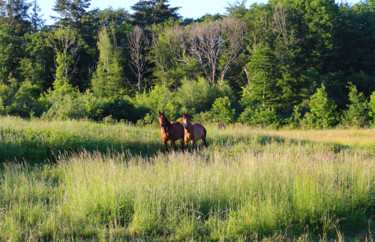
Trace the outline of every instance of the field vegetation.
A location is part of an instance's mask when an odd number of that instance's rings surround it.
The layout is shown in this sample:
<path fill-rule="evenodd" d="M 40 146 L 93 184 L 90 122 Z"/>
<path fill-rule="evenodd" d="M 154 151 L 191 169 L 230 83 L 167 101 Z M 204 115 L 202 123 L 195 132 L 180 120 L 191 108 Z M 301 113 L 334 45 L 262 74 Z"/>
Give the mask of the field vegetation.
<path fill-rule="evenodd" d="M 374 130 L 274 131 L 236 125 L 220 128 L 215 125 L 207 126 L 209 147 L 203 150 L 200 144 L 197 152 L 165 152 L 161 141 L 158 127 L 149 125 L 141 128 L 128 124 L 102 124 L 85 121 L 28 121 L 12 117 L 0 117 L 0 150 L 2 165 L 0 171 L 0 239 L 5 240 L 31 240 L 126 239 L 210 240 L 229 239 L 288 239 L 303 240 L 356 239 L 361 240 L 372 239 L 375 197 L 375 165 L 370 138 Z M 358 136 L 369 142 L 356 142 Z"/>

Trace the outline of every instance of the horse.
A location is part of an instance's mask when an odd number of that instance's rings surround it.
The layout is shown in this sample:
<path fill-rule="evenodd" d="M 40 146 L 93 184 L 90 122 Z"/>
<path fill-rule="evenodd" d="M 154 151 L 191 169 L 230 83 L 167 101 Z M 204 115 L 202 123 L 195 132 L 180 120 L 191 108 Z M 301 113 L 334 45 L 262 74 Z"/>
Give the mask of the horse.
<path fill-rule="evenodd" d="M 161 137 L 167 151 L 169 151 L 168 147 L 167 142 L 170 141 L 170 146 L 175 149 L 176 149 L 175 145 L 175 141 L 179 139 L 180 141 L 180 148 L 184 150 L 184 130 L 183 125 L 179 122 L 169 122 L 165 115 L 165 110 L 162 114 L 159 110 L 159 118 L 158 118 L 161 129 Z"/>
<path fill-rule="evenodd" d="M 183 113 L 183 121 L 185 132 L 185 143 L 188 149 L 189 145 L 189 142 L 192 141 L 192 148 L 196 150 L 196 141 L 200 139 L 201 139 L 202 145 L 207 148 L 206 139 L 207 132 L 206 130 L 202 124 L 198 123 L 194 123 L 192 124 L 189 119 L 189 114 L 187 113 Z"/>

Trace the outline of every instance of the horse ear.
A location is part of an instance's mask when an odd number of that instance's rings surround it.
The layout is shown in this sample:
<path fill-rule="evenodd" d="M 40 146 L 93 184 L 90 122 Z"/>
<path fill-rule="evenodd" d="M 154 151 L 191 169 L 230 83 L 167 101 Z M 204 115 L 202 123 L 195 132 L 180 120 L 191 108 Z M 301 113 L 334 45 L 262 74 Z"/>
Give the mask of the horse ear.
<path fill-rule="evenodd" d="M 161 115 L 162 114 L 159 110 L 159 115 Z"/>

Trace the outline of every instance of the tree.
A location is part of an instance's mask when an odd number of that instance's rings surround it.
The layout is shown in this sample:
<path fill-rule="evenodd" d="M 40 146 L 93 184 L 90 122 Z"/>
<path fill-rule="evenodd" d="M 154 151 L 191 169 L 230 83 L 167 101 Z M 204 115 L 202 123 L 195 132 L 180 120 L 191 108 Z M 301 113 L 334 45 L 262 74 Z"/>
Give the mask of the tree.
<path fill-rule="evenodd" d="M 20 60 L 24 54 L 24 48 L 26 44 L 23 37 L 29 30 L 30 23 L 28 20 L 28 10 L 30 5 L 23 0 L 8 0 L 6 1 L 1 1 L 0 8 L 0 78 L 0 83 L 9 83 L 9 79 L 15 78 L 20 84 L 18 68 Z"/>
<path fill-rule="evenodd" d="M 221 97 L 216 99 L 212 106 L 212 107 L 211 111 L 214 117 L 215 121 L 221 122 L 230 123 L 235 121 L 235 109 L 233 108 L 229 99 L 226 95 L 225 97 Z"/>
<path fill-rule="evenodd" d="M 350 93 L 349 91 L 349 99 L 350 103 L 347 105 L 348 109 L 344 111 L 343 122 L 346 123 L 350 125 L 356 125 L 363 126 L 366 122 L 368 119 L 368 103 L 365 97 L 362 92 L 358 92 L 358 91 L 355 85 L 351 84 L 349 86 Z"/>
<path fill-rule="evenodd" d="M 164 22 L 170 19 L 176 20 L 181 17 L 177 14 L 178 7 L 171 8 L 169 4 L 167 4 L 169 0 L 141 0 L 130 8 L 135 12 L 132 15 L 132 20 L 134 25 L 139 25 L 142 29 L 148 27 L 154 24 L 159 24 Z"/>
<path fill-rule="evenodd" d="M 49 35 L 48 42 L 49 46 L 52 47 L 56 54 L 55 63 L 56 67 L 56 71 L 54 84 L 54 88 L 56 89 L 62 86 L 71 85 L 71 76 L 77 69 L 77 63 L 79 59 L 79 53 L 80 49 L 84 46 L 83 40 L 79 38 L 76 31 L 73 29 L 65 27 L 61 27 L 54 32 Z"/>
<path fill-rule="evenodd" d="M 115 96 L 123 93 L 124 85 L 123 81 L 124 79 L 119 61 L 120 54 L 118 48 L 111 41 L 108 34 L 107 28 L 103 27 L 99 33 L 98 48 L 100 53 L 96 71 L 92 79 L 92 87 L 94 92 L 100 96 Z"/>
<path fill-rule="evenodd" d="M 221 73 L 219 77 L 223 80 L 229 68 L 237 58 L 243 47 L 245 36 L 244 34 L 245 28 L 244 24 L 239 20 L 228 18 L 225 19 L 207 23 L 196 23 L 191 26 L 189 34 L 191 36 L 190 41 L 190 48 L 189 50 L 191 55 L 199 64 L 208 79 L 213 83 L 217 83 L 217 73 L 219 69 Z"/>
<path fill-rule="evenodd" d="M 53 9 L 55 11 L 59 13 L 60 17 L 54 17 L 64 26 L 71 25 L 75 25 L 82 21 L 83 18 L 86 13 L 86 9 L 90 6 L 90 0 L 56 0 L 56 3 Z"/>
<path fill-rule="evenodd" d="M 37 1 L 38 0 L 34 0 L 32 7 L 32 12 L 30 18 L 32 30 L 32 32 L 36 32 L 40 30 L 43 25 L 44 25 L 45 21 L 42 17 L 44 15 L 40 15 L 41 9 L 38 4 Z"/>
<path fill-rule="evenodd" d="M 248 80 L 249 78 L 249 85 L 248 92 L 244 92 L 244 95 L 249 95 L 250 103 L 269 108 L 273 108 L 279 104 L 279 95 L 281 92 L 279 88 L 277 87 L 277 83 L 279 76 L 277 68 L 277 60 L 269 46 L 265 45 L 257 44 L 251 51 L 250 62 L 245 66 L 249 73 Z"/>
<path fill-rule="evenodd" d="M 333 100 L 329 99 L 325 89 L 325 85 L 322 85 L 321 88 L 318 88 L 315 94 L 311 96 L 310 103 L 310 110 L 312 117 L 313 115 L 314 122 L 317 127 L 322 127 L 326 128 L 331 127 L 337 122 L 337 117 L 336 106 Z"/>
<path fill-rule="evenodd" d="M 147 37 L 142 29 L 138 26 L 136 26 L 133 31 L 128 34 L 128 47 L 130 51 L 131 62 L 130 63 L 130 67 L 133 73 L 136 75 L 137 79 L 137 86 L 138 92 L 141 92 L 143 78 L 147 61 L 147 54 L 146 49 L 149 45 L 149 42 Z"/>
<path fill-rule="evenodd" d="M 181 85 L 181 81 L 185 78 L 190 79 L 197 78 L 201 73 L 199 69 L 197 61 L 189 55 L 189 34 L 185 27 L 176 24 L 173 26 L 166 28 L 158 34 L 157 38 L 154 39 L 151 51 L 151 59 L 155 65 L 153 73 L 164 85 L 178 87 Z"/>

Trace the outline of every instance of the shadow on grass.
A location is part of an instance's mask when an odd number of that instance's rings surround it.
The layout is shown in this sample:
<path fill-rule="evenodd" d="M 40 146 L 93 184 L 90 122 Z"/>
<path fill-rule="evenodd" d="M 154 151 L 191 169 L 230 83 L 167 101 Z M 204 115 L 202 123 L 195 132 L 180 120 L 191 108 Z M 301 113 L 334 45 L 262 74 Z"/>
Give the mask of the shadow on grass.
<path fill-rule="evenodd" d="M 335 153 L 339 153 L 340 151 L 349 150 L 355 148 L 350 146 L 336 143 L 328 142 L 319 142 L 303 139 L 299 139 L 287 138 L 275 135 L 264 135 L 256 134 L 249 136 L 238 136 L 238 137 L 231 135 L 223 134 L 218 137 L 208 138 L 208 146 L 227 147 L 232 147 L 238 144 L 243 144 L 249 147 L 253 147 L 257 146 L 264 147 L 272 144 L 281 145 L 293 145 L 306 146 L 317 147 L 317 149 L 321 149 L 327 151 L 331 151 Z"/>
<path fill-rule="evenodd" d="M 0 137 L 0 164 L 4 162 L 19 162 L 26 161 L 30 164 L 36 164 L 50 161 L 54 162 L 60 154 L 69 154 L 85 150 L 88 152 L 98 151 L 104 154 L 115 152 L 126 152 L 132 155 L 140 155 L 144 157 L 152 156 L 159 152 L 166 152 L 161 139 L 140 139 L 126 140 L 107 136 L 103 137 L 85 136 L 70 132 L 36 130 L 26 130 L 23 132 L 9 130 L 5 131 L 3 130 Z M 249 136 L 236 136 L 229 134 L 219 134 L 219 135 L 207 138 L 208 148 L 213 150 L 218 149 L 231 152 L 231 147 L 233 153 L 241 152 L 241 149 L 246 149 L 254 147 L 258 147 L 258 152 L 263 152 L 262 147 L 272 144 L 283 145 L 283 144 L 302 145 L 302 146 L 309 145 L 314 146 L 318 144 L 318 148 L 337 153 L 343 150 L 351 149 L 351 147 L 333 143 L 320 143 L 312 141 L 286 138 L 270 135 L 261 135 L 257 134 Z M 202 148 L 202 143 L 197 141 L 198 150 Z M 177 141 L 175 146 L 179 146 L 179 141 Z M 191 152 L 191 143 L 189 150 Z"/>
<path fill-rule="evenodd" d="M 65 132 L 57 134 L 52 132 L 35 131 L 22 133 L 18 132 L 14 132 L 7 130 L 7 137 L 0 137 L 0 164 L 4 162 L 19 162 L 26 161 L 30 164 L 35 164 L 50 161 L 54 162 L 59 155 L 60 154 L 69 154 L 80 151 L 85 150 L 88 152 L 98 151 L 105 154 L 113 152 L 127 152 L 134 155 L 136 154 L 146 157 L 148 156 L 164 150 L 164 147 L 160 141 L 154 140 L 122 140 L 110 137 L 110 136 L 99 138 L 90 136 L 84 137 L 73 133 Z"/>

